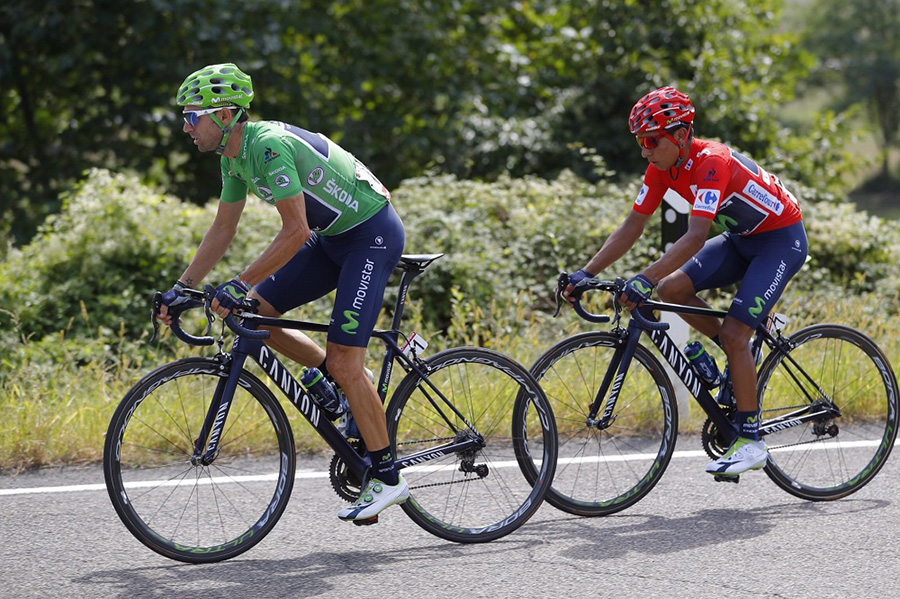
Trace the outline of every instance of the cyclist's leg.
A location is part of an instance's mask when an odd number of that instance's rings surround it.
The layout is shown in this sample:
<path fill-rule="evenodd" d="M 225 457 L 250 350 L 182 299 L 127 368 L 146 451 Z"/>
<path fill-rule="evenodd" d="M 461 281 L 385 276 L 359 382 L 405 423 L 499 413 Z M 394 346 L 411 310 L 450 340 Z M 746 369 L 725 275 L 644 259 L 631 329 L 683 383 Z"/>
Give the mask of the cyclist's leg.
<path fill-rule="evenodd" d="M 403 226 L 392 206 L 388 205 L 377 214 L 352 230 L 325 240 L 324 245 L 330 258 L 341 267 L 328 336 L 327 353 L 329 371 L 347 398 L 351 411 L 372 459 L 371 479 L 355 504 L 341 510 L 338 517 L 347 520 L 371 519 L 387 506 L 404 501 L 408 496 L 406 484 L 397 474 L 387 432 L 383 407 L 374 387 L 364 368 L 367 345 L 381 309 L 385 289 L 392 271 L 399 262 L 404 243 Z"/>
<path fill-rule="evenodd" d="M 352 347 L 328 342 L 327 347 L 329 371 L 340 386 L 348 401 L 356 424 L 365 443 L 372 463 L 368 480 L 359 497 L 353 504 L 339 510 L 338 517 L 344 520 L 364 521 L 372 519 L 387 507 L 404 502 L 409 496 L 408 486 L 396 470 L 393 453 L 388 436 L 384 409 L 372 383 L 365 371 L 363 365 L 366 353 L 366 347 Z"/>
<path fill-rule="evenodd" d="M 739 281 L 746 267 L 746 263 L 735 250 L 730 234 L 725 233 L 707 241 L 703 248 L 678 270 L 661 280 L 657 290 L 660 299 L 667 302 L 709 309 L 710 305 L 696 295 L 698 291 L 726 286 Z M 680 315 L 689 325 L 712 339 L 717 336 L 723 323 L 717 318 L 686 315 Z"/>
<path fill-rule="evenodd" d="M 373 384 L 364 368 L 364 362 L 366 355 L 366 347 L 354 347 L 328 342 L 327 346 L 328 366 L 329 371 L 347 398 L 352 414 L 367 447 L 378 448 L 387 447 L 389 443 L 383 407 Z"/>
<path fill-rule="evenodd" d="M 759 440 L 759 407 L 756 395 L 757 380 L 754 361 L 749 346 L 749 341 L 755 328 L 781 295 L 787 283 L 804 263 L 806 255 L 806 238 L 802 223 L 788 227 L 745 238 L 736 237 L 733 241 L 736 251 L 749 262 L 720 333 L 720 339 L 728 360 L 737 410 L 738 437 L 724 456 L 707 466 L 707 471 L 716 474 L 738 474 L 748 469 L 756 469 L 765 466 L 768 455 L 764 445 Z"/>
<path fill-rule="evenodd" d="M 789 280 L 797 273 L 804 263 L 807 252 L 806 237 L 802 222 L 788 227 L 744 238 L 736 237 L 734 243 L 737 250 L 749 263 L 730 307 L 720 338 L 730 367 L 738 412 L 757 410 L 755 365 L 749 347 L 749 340 L 760 321 L 766 316 L 783 292 Z"/>
<path fill-rule="evenodd" d="M 749 343 L 755 329 L 743 323 L 729 314 L 725 319 L 719 335 L 723 350 L 727 357 L 735 402 L 738 412 L 753 412 L 757 411 L 756 392 L 756 381 L 755 364 L 750 349 Z"/>
<path fill-rule="evenodd" d="M 289 310 L 324 296 L 335 288 L 340 270 L 338 265 L 332 261 L 322 247 L 321 239 L 315 232 L 289 262 L 270 277 L 252 289 L 248 297 L 259 300 L 259 313 L 264 316 L 279 317 Z M 278 328 L 268 328 L 271 337 L 265 342 L 268 346 L 296 362 L 308 367 L 319 366 L 325 360 L 325 351 L 301 331 Z"/>

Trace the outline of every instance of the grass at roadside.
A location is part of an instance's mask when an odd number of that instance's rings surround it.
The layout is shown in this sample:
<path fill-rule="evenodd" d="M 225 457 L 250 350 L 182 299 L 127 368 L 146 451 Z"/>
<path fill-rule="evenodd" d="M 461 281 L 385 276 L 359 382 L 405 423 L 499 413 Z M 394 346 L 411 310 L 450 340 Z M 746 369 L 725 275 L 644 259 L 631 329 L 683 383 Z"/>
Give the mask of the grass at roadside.
<path fill-rule="evenodd" d="M 21 363 L 2 365 L 10 373 L 0 380 L 0 471 L 9 472 L 51 465 L 100 462 L 107 423 L 120 399 L 135 382 L 154 367 L 177 357 L 211 354 L 179 346 L 173 354 L 174 339 L 168 337 L 160 354 L 138 358 L 132 356 L 120 339 L 99 333 L 87 349 L 80 343 L 66 343 L 63 335 L 53 347 L 29 348 Z M 556 321 L 544 315 L 525 317 L 524 301 L 515 306 L 460 309 L 454 322 L 446 334 L 427 337 L 430 353 L 459 344 L 484 345 L 510 355 L 528 367 L 550 346 L 567 336 L 591 328 L 568 311 Z M 870 336 L 885 352 L 896 369 L 900 362 L 900 313 L 885 314 L 884 302 L 873 297 L 840 302 L 811 298 L 782 309 L 791 316 L 788 331 L 817 322 L 848 324 Z M 293 424 L 298 452 L 317 452 L 326 448 L 294 409 L 275 391 Z M 693 403 L 689 414 L 681 414 L 681 432 L 697 432 L 705 417 Z M 484 313 L 498 315 L 494 329 L 489 331 L 463 323 L 484 321 Z M 375 370 L 380 366 L 379 354 L 373 350 L 368 365 Z M 401 379 L 402 372 L 394 372 L 394 385 Z M 428 331 L 420 324 L 406 330 Z M 109 355 L 109 347 L 120 347 L 113 357 Z M 411 322 L 419 319 L 413 308 Z M 77 354 L 71 347 L 81 348 Z"/>

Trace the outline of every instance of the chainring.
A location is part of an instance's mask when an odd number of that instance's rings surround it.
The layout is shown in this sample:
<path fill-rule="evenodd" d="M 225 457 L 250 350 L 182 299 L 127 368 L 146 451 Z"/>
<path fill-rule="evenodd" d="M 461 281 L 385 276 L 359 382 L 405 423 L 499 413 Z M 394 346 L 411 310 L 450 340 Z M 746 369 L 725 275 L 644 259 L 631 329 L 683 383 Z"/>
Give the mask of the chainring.
<path fill-rule="evenodd" d="M 711 419 L 707 418 L 703 426 L 701 436 L 702 446 L 706 453 L 711 459 L 716 460 L 724 455 L 728 449 L 730 445 L 727 440 L 723 438 L 718 429 Z"/>
<path fill-rule="evenodd" d="M 329 468 L 329 475 L 332 487 L 338 496 L 347 501 L 352 502 L 357 500 L 361 492 L 362 485 L 362 481 L 351 472 L 343 459 L 339 455 L 335 454 L 332 458 Z M 362 441 L 351 441 L 351 444 L 358 453 L 365 451 Z"/>

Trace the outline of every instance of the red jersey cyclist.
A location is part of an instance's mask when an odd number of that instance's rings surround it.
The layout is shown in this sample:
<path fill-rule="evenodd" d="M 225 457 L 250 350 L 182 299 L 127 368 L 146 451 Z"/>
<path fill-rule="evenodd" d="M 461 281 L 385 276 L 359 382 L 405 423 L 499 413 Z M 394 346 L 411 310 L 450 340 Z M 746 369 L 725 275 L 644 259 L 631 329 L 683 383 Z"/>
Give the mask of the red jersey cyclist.
<path fill-rule="evenodd" d="M 708 308 L 696 292 L 739 284 L 725 319 L 681 315 L 690 325 L 719 344 L 727 356 L 737 408 L 738 436 L 721 458 L 706 465 L 707 473 L 733 475 L 765 466 L 769 453 L 758 435 L 759 409 L 756 399 L 756 373 L 749 342 L 757 324 L 767 315 L 787 284 L 805 262 L 808 246 L 798 201 L 776 177 L 745 156 L 723 144 L 693 137 L 694 106 L 686 95 L 672 87 L 662 87 L 642 97 L 632 109 L 628 124 L 649 164 L 632 211 L 582 269 L 570 276 L 567 295 L 579 281 L 596 275 L 617 261 L 634 245 L 665 194 L 673 191 L 692 204 L 687 232 L 657 260 L 627 282 L 622 299 L 629 310 L 647 300 L 655 286 L 662 301 Z M 708 240 L 708 234 L 713 221 L 726 231 Z"/>

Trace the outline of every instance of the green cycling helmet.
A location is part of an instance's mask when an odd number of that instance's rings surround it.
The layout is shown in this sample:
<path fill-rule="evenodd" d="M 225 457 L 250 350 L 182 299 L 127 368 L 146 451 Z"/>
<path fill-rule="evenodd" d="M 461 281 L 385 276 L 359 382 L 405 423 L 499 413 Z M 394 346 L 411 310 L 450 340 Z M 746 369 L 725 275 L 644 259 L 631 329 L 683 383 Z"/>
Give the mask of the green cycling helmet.
<path fill-rule="evenodd" d="M 207 66 L 189 75 L 180 86 L 177 93 L 176 104 L 180 106 L 195 105 L 205 108 L 219 106 L 235 105 L 247 110 L 254 96 L 251 77 L 243 72 L 234 63 L 224 63 Z"/>

